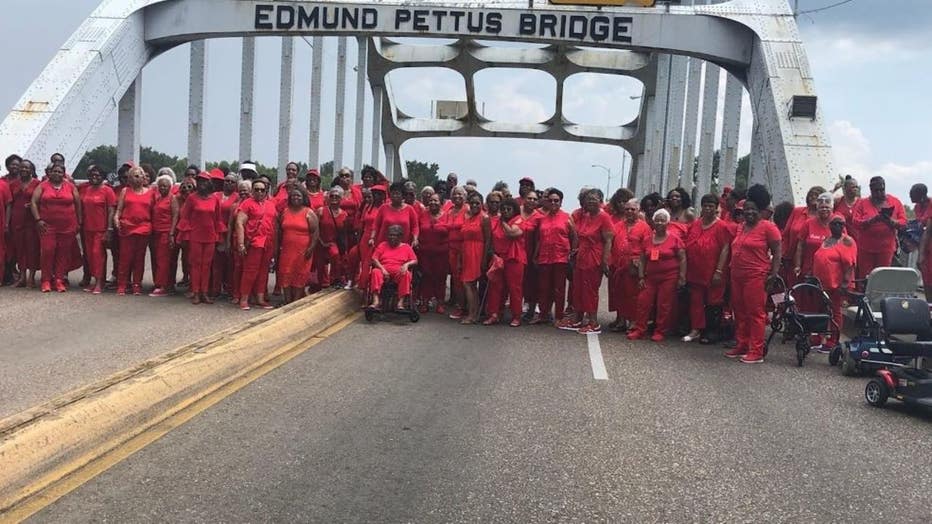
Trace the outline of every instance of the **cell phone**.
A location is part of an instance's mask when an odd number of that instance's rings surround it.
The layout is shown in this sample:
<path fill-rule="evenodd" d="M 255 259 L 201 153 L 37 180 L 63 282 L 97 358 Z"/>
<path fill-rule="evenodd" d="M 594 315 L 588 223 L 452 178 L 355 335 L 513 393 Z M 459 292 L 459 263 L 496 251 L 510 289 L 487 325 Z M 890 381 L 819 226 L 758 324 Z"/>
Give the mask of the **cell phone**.
<path fill-rule="evenodd" d="M 883 207 L 885 208 L 881 208 L 880 213 L 881 214 L 887 217 L 888 217 L 892 216 L 893 212 L 893 208 L 891 207 Z"/>

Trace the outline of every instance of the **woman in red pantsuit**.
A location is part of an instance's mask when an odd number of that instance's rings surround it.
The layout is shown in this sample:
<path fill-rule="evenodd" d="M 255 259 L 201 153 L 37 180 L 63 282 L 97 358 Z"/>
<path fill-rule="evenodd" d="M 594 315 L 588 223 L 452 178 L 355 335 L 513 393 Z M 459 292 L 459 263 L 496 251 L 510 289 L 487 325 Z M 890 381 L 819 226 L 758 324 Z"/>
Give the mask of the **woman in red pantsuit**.
<path fill-rule="evenodd" d="M 16 287 L 36 288 L 35 274 L 39 267 L 39 238 L 35 220 L 30 209 L 33 194 L 40 183 L 36 176 L 36 170 L 34 164 L 29 160 L 24 159 L 20 164 L 19 171 L 19 178 L 11 181 L 10 188 L 13 199 L 11 207 L 10 229 L 15 258 L 20 274 Z"/>
<path fill-rule="evenodd" d="M 832 194 L 823 192 L 817 199 L 817 214 L 813 217 L 809 218 L 799 230 L 795 252 L 794 267 L 794 274 L 798 279 L 812 274 L 814 253 L 822 246 L 823 241 L 831 235 L 829 228 L 829 221 L 833 214 Z"/>
<path fill-rule="evenodd" d="M 611 266 L 612 273 L 609 284 L 609 311 L 616 312 L 616 318 L 609 327 L 613 331 L 627 331 L 629 325 L 636 320 L 638 288 L 638 272 L 641 250 L 644 240 L 654 233 L 651 228 L 640 216 L 640 201 L 633 198 L 623 205 L 623 220 L 616 222 L 613 228 L 613 238 Z"/>
<path fill-rule="evenodd" d="M 766 305 L 767 295 L 766 286 L 768 281 L 776 278 L 780 267 L 781 243 L 781 233 L 772 222 L 761 219 L 759 209 L 768 207 L 770 198 L 766 190 L 752 191 L 756 186 L 751 187 L 744 205 L 744 222 L 738 229 L 731 246 L 731 305 L 734 311 L 737 346 L 724 354 L 731 359 L 741 357 L 741 362 L 750 364 L 764 362 L 764 338 L 767 320 Z"/>
<path fill-rule="evenodd" d="M 222 242 L 218 243 L 211 272 L 209 295 L 213 298 L 217 297 L 223 292 L 230 293 L 232 288 L 233 268 L 232 251 L 226 241 L 226 234 Z M 231 173 L 224 177 L 222 191 L 213 194 L 220 201 L 221 220 L 226 227 L 230 222 L 233 206 L 238 202 L 239 198 L 237 191 L 237 180 L 236 175 Z"/>
<path fill-rule="evenodd" d="M 855 242 L 850 236 L 845 234 L 846 218 L 841 214 L 834 214 L 829 221 L 830 236 L 824 239 L 820 247 L 814 254 L 812 271 L 814 276 L 818 278 L 832 302 L 832 314 L 835 325 L 831 336 L 822 347 L 834 348 L 840 339 L 840 330 L 843 322 L 842 309 L 846 292 L 853 282 L 855 265 L 857 258 L 857 246 Z"/>
<path fill-rule="evenodd" d="M 275 203 L 268 198 L 268 184 L 262 179 L 252 182 L 252 196 L 239 204 L 236 213 L 236 228 L 235 237 L 237 250 L 242 258 L 242 276 L 239 289 L 240 297 L 239 305 L 242 310 L 250 310 L 249 299 L 251 295 L 256 297 L 256 304 L 264 309 L 271 309 L 272 305 L 267 301 L 269 268 L 276 251 L 274 230 L 276 217 Z"/>
<path fill-rule="evenodd" d="M 560 209 L 564 194 L 559 190 L 552 187 L 543 192 L 545 203 L 541 206 L 542 214 L 535 219 L 537 238 L 534 257 L 538 268 L 538 292 L 540 313 L 534 317 L 530 324 L 557 322 L 563 319 L 566 295 L 567 274 L 570 253 L 576 249 L 577 241 L 575 228 L 570 215 Z"/>
<path fill-rule="evenodd" d="M 443 305 L 446 294 L 446 281 L 449 270 L 449 235 L 448 226 L 444 218 L 440 195 L 434 192 L 429 198 L 426 212 L 421 217 L 419 228 L 420 234 L 419 238 L 420 242 L 417 252 L 422 276 L 420 287 L 421 312 L 426 312 L 431 302 L 435 303 L 435 309 L 440 315 L 444 312 Z"/>
<path fill-rule="evenodd" d="M 307 206 L 304 194 L 297 188 L 288 192 L 288 205 L 279 215 L 278 221 L 280 245 L 277 277 L 283 292 L 284 303 L 289 303 L 305 296 L 305 289 L 309 276 L 318 233 L 318 218 L 316 213 Z"/>
<path fill-rule="evenodd" d="M 374 247 L 370 245 L 368 241 L 374 230 L 375 220 L 378 214 L 378 211 L 385 201 L 387 196 L 387 189 L 385 185 L 378 184 L 370 187 L 369 189 L 372 199 L 371 204 L 364 205 L 360 212 L 360 219 L 362 226 L 361 239 L 358 246 L 360 263 L 358 275 L 356 277 L 358 289 L 364 290 L 368 288 L 371 266 L 369 262 Z"/>
<path fill-rule="evenodd" d="M 81 257 L 76 257 L 76 234 L 80 229 L 82 221 L 81 200 L 76 187 L 71 183 L 64 180 L 64 167 L 55 163 L 47 169 L 48 179 L 40 184 L 32 194 L 31 209 L 40 237 L 41 292 L 51 292 L 53 285 L 57 292 L 66 292 L 68 272 L 82 265 Z"/>
<path fill-rule="evenodd" d="M 521 200 L 521 207 L 520 211 L 523 221 L 525 251 L 528 256 L 528 263 L 525 268 L 523 283 L 523 296 L 527 308 L 522 320 L 530 322 L 534 316 L 538 301 L 538 274 L 536 262 L 532 256 L 535 250 L 537 217 L 541 215 L 538 209 L 539 197 L 537 192 L 531 189 L 526 191 L 524 196 Z"/>
<path fill-rule="evenodd" d="M 126 295 L 127 286 L 131 281 L 133 295 L 142 295 L 142 281 L 144 270 L 145 255 L 152 228 L 152 198 L 149 187 L 143 185 L 145 174 L 140 167 L 132 167 L 127 174 L 129 185 L 120 192 L 114 217 L 120 239 L 120 254 L 118 270 L 117 295 Z"/>
<path fill-rule="evenodd" d="M 196 176 L 196 192 L 187 199 L 181 211 L 181 215 L 190 226 L 188 238 L 191 281 L 192 304 L 213 303 L 213 299 L 208 294 L 211 268 L 217 246 L 226 230 L 226 226 L 222 220 L 219 201 L 212 193 L 213 182 L 209 173 L 203 172 Z"/>
<path fill-rule="evenodd" d="M 344 274 L 343 267 L 343 257 L 345 252 L 347 229 L 346 221 L 349 217 L 342 207 L 344 191 L 337 185 L 328 191 L 328 205 L 317 210 L 319 233 L 319 240 L 315 257 L 319 285 L 324 289 L 332 284 L 343 284 L 340 280 Z"/>
<path fill-rule="evenodd" d="M 685 247 L 688 264 L 686 278 L 689 289 L 689 311 L 691 331 L 683 339 L 684 343 L 699 340 L 706 327 L 706 311 L 708 307 L 723 307 L 726 286 L 725 281 L 725 272 L 732 236 L 730 226 L 719 217 L 719 197 L 711 193 L 701 197 L 700 219 L 691 223 L 687 232 Z"/>
<path fill-rule="evenodd" d="M 383 241 L 387 240 L 387 228 L 392 225 L 400 225 L 403 230 L 402 242 L 410 244 L 412 248 L 417 249 L 419 240 L 419 218 L 415 207 L 407 204 L 403 201 L 404 187 L 404 182 L 395 182 L 388 188 L 389 203 L 380 207 L 376 218 L 372 235 L 369 240 L 370 245 L 376 246 Z"/>
<path fill-rule="evenodd" d="M 87 170 L 89 183 L 80 191 L 83 216 L 82 239 L 89 272 L 88 276 L 93 278 L 93 284 L 83 290 L 97 294 L 101 294 L 105 283 L 106 269 L 106 246 L 109 244 L 113 229 L 113 217 L 116 206 L 116 195 L 110 187 L 103 184 L 103 176 L 99 168 L 95 165 L 91 165 Z"/>
<path fill-rule="evenodd" d="M 233 264 L 233 278 L 231 292 L 230 302 L 234 304 L 238 304 L 241 296 L 239 290 L 242 277 L 243 262 L 243 258 L 238 249 L 236 249 L 235 238 L 237 214 L 238 207 L 244 202 L 251 197 L 252 193 L 251 182 L 247 180 L 242 180 L 237 183 L 238 201 L 232 206 L 230 220 L 228 223 L 228 228 L 226 242 L 231 252 Z"/>
<path fill-rule="evenodd" d="M 190 287 L 189 243 L 188 238 L 190 225 L 186 219 L 181 216 L 181 210 L 195 188 L 194 178 L 186 177 L 182 181 L 177 192 L 173 197 L 172 204 L 172 228 L 170 239 L 172 248 L 170 273 L 174 279 L 177 274 L 179 255 L 181 260 L 182 279 L 177 285 Z M 192 298 L 190 288 L 185 297 Z"/>
<path fill-rule="evenodd" d="M 402 227 L 398 225 L 391 225 L 387 232 L 388 240 L 381 243 L 377 246 L 372 255 L 371 262 L 375 266 L 371 275 L 372 301 L 368 307 L 376 309 L 380 307 L 380 293 L 386 279 L 390 279 L 398 285 L 396 309 L 404 309 L 404 301 L 411 293 L 412 276 L 410 266 L 417 263 L 417 259 L 413 249 L 409 244 L 401 242 L 403 231 Z"/>
<path fill-rule="evenodd" d="M 599 296 L 602 277 L 610 275 L 609 264 L 611 256 L 614 233 L 611 218 L 602 208 L 603 196 L 599 189 L 592 189 L 583 194 L 583 207 L 573 222 L 578 239 L 578 248 L 576 252 L 573 273 L 573 294 L 574 318 L 565 319 L 558 327 L 562 329 L 577 330 L 582 334 L 597 334 L 602 331 L 597 319 Z"/>
<path fill-rule="evenodd" d="M 11 214 L 12 194 L 6 179 L 0 177 L 0 272 L 5 273 L 0 275 L 0 286 L 4 286 L 4 278 L 6 278 L 8 246 L 7 245 L 7 239 L 9 235 L 9 219 Z"/>
<path fill-rule="evenodd" d="M 450 205 L 448 209 L 444 210 L 444 220 L 447 226 L 449 251 L 448 260 L 450 275 L 451 302 L 454 308 L 450 315 L 451 319 L 458 320 L 464 318 L 465 294 L 461 278 L 462 268 L 462 236 L 461 229 L 469 207 L 465 206 L 466 191 L 463 187 L 457 186 L 451 189 Z"/>
<path fill-rule="evenodd" d="M 781 233 L 783 251 L 781 265 L 781 275 L 788 287 L 795 284 L 797 280 L 794 271 L 795 254 L 801 230 L 809 218 L 815 217 L 817 213 L 818 197 L 827 191 L 822 186 L 812 186 L 806 194 L 806 206 L 795 207 Z"/>
<path fill-rule="evenodd" d="M 495 255 L 501 258 L 504 264 L 498 278 L 489 280 L 486 312 L 488 316 L 485 325 L 495 324 L 501 321 L 500 315 L 503 309 L 506 293 L 508 298 L 511 315 L 510 327 L 520 327 L 523 299 L 522 287 L 527 258 L 524 240 L 524 220 L 519 211 L 519 204 L 513 199 L 507 198 L 499 206 L 500 216 L 494 222 L 491 232 L 491 243 Z"/>
<path fill-rule="evenodd" d="M 170 273 L 174 265 L 171 258 L 174 252 L 171 232 L 173 219 L 172 206 L 174 197 L 171 193 L 174 185 L 173 177 L 164 173 L 156 179 L 156 191 L 152 191 L 152 233 L 151 240 L 155 255 L 150 262 L 155 288 L 149 293 L 149 297 L 160 297 L 167 296 L 174 291 L 175 275 Z"/>
<path fill-rule="evenodd" d="M 882 177 L 876 176 L 869 181 L 870 198 L 862 198 L 856 203 L 852 213 L 855 226 L 858 230 L 858 254 L 857 273 L 859 279 L 866 278 L 874 268 L 890 266 L 896 250 L 898 230 L 906 226 L 905 210 L 901 201 L 885 192 L 885 182 Z"/>
<path fill-rule="evenodd" d="M 479 317 L 479 309 L 478 282 L 487 269 L 491 250 L 491 227 L 489 217 L 482 211 L 483 199 L 481 194 L 473 191 L 468 193 L 467 200 L 468 209 L 461 228 L 463 242 L 462 249 L 461 273 L 460 278 L 463 283 L 466 301 L 466 316 L 461 320 L 461 324 L 473 324 L 477 322 Z"/>
<path fill-rule="evenodd" d="M 642 244 L 639 266 L 639 287 L 637 319 L 634 329 L 628 333 L 627 339 L 636 340 L 643 338 L 646 334 L 651 312 L 656 309 L 654 332 L 650 339 L 656 342 L 663 341 L 667 332 L 672 328 L 673 306 L 677 288 L 685 285 L 686 281 L 687 263 L 684 243 L 679 235 L 669 229 L 670 217 L 668 210 L 660 209 L 653 214 L 654 232 L 645 238 Z"/>

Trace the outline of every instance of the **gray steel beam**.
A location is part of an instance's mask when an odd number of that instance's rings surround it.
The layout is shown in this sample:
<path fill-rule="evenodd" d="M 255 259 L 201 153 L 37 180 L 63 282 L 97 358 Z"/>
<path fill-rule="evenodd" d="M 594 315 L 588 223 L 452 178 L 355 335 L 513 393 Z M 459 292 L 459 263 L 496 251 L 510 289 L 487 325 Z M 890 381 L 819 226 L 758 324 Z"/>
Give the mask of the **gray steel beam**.
<path fill-rule="evenodd" d="M 337 39 L 338 44 L 337 57 L 337 63 L 335 113 L 334 152 L 334 171 L 341 169 L 344 165 L 343 154 L 345 137 L 344 129 L 345 125 L 346 89 L 347 38 L 342 36 Z"/>
<path fill-rule="evenodd" d="M 119 101 L 117 163 L 120 164 L 126 161 L 131 161 L 138 165 L 140 153 L 140 135 L 142 92 L 142 78 L 140 74 Z"/>
<path fill-rule="evenodd" d="M 712 176 L 718 107 L 718 96 L 720 83 L 721 69 L 712 63 L 706 62 L 705 67 L 703 97 L 697 182 L 697 193 L 701 195 L 710 192 L 712 187 Z"/>
<path fill-rule="evenodd" d="M 285 171 L 290 158 L 290 145 L 292 121 L 293 90 L 294 78 L 294 37 L 283 37 L 281 44 L 280 106 L 279 111 L 278 162 L 278 173 L 279 179 L 284 180 Z"/>
<path fill-rule="evenodd" d="M 203 170 L 203 128 L 205 112 L 205 97 L 207 66 L 207 42 L 203 40 L 191 42 L 190 49 L 190 78 L 189 101 L 188 136 L 188 163 L 199 166 Z"/>
<path fill-rule="evenodd" d="M 371 147 L 371 152 L 370 163 L 375 169 L 379 169 L 381 156 L 380 151 L 381 143 L 381 133 L 383 102 L 383 86 L 379 85 L 372 85 L 371 87 L 373 102 L 372 112 Z"/>
<path fill-rule="evenodd" d="M 671 64 L 671 55 L 663 54 L 658 57 L 657 66 L 656 94 L 653 100 L 653 118 L 652 137 L 650 141 L 650 155 L 648 179 L 645 186 L 646 192 L 663 191 L 662 177 L 665 170 L 666 148 L 666 130 L 669 108 L 669 83 Z"/>
<path fill-rule="evenodd" d="M 685 116 L 683 149 L 680 185 L 696 200 L 698 196 L 694 190 L 695 169 L 694 169 L 697 145 L 697 129 L 699 122 L 699 101 L 702 85 L 701 75 L 702 71 L 702 60 L 695 58 L 689 58 L 687 101 Z"/>
<path fill-rule="evenodd" d="M 254 96 L 255 86 L 255 37 L 244 37 L 242 43 L 241 88 L 239 137 L 239 149 L 238 153 L 240 161 L 252 159 L 253 155 Z"/>
<path fill-rule="evenodd" d="M 308 167 L 318 169 L 321 167 L 320 158 L 320 131 L 321 109 L 322 75 L 323 52 L 324 40 L 322 37 L 316 36 L 312 40 L 312 66 L 310 102 L 309 151 L 309 156 Z"/>
<path fill-rule="evenodd" d="M 719 169 L 719 187 L 734 186 L 738 159 L 738 149 L 743 89 L 742 85 L 734 76 L 729 74 L 726 83 L 726 87 L 723 112 L 723 125 Z"/>
<path fill-rule="evenodd" d="M 366 65 L 368 46 L 365 37 L 357 37 L 356 95 L 355 114 L 354 145 L 354 165 L 355 177 L 357 182 L 361 180 L 361 173 L 364 161 L 363 156 L 365 112 L 365 98 L 366 76 L 367 69 Z"/>
<path fill-rule="evenodd" d="M 665 193 L 678 186 L 681 167 L 686 87 L 688 68 L 687 56 L 673 56 L 671 60 L 671 70 L 668 114 L 665 137 L 666 143 L 666 159 L 664 175 L 664 189 Z"/>

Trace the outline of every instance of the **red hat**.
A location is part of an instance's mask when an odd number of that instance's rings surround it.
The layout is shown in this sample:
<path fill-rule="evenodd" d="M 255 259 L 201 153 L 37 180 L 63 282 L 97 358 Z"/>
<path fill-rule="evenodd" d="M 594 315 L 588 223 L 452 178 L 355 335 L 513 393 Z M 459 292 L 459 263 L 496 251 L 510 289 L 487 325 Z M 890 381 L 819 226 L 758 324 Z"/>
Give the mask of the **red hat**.
<path fill-rule="evenodd" d="M 387 194 L 388 192 L 388 188 L 386 185 L 382 184 L 377 184 L 370 187 L 370 191 L 380 191 Z"/>
<path fill-rule="evenodd" d="M 526 182 L 532 185 L 533 187 L 534 183 L 534 182 L 532 178 L 528 177 L 524 177 L 519 180 L 519 185 Z"/>
<path fill-rule="evenodd" d="M 218 168 L 214 168 L 210 170 L 209 175 L 212 179 L 222 180 L 225 178 L 223 172 Z"/>
<path fill-rule="evenodd" d="M 120 167 L 127 166 L 131 168 L 136 167 L 133 161 L 124 161 L 126 162 L 122 163 Z"/>
<path fill-rule="evenodd" d="M 212 177 L 210 173 L 202 171 L 195 178 L 197 179 L 212 180 Z"/>
<path fill-rule="evenodd" d="M 320 174 L 318 170 L 311 168 L 313 169 L 308 169 L 306 173 L 306 176 L 310 176 L 315 177 L 319 179 L 321 178 Z"/>

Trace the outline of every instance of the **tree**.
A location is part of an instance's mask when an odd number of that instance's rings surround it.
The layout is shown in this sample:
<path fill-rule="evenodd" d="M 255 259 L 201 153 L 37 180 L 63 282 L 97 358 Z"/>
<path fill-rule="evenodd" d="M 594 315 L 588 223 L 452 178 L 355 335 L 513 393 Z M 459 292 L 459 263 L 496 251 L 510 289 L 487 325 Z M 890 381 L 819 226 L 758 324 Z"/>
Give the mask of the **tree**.
<path fill-rule="evenodd" d="M 117 151 L 115 146 L 101 145 L 92 150 L 87 152 L 81 159 L 72 174 L 78 178 L 86 178 L 86 172 L 88 167 L 93 164 L 98 166 L 103 173 L 109 173 L 116 170 L 117 156 Z"/>
<path fill-rule="evenodd" d="M 429 186 L 433 187 L 439 180 L 438 174 L 439 170 L 439 166 L 436 162 L 431 164 L 414 160 L 408 160 L 406 163 L 409 180 L 415 183 L 417 187 L 421 188 Z"/>

